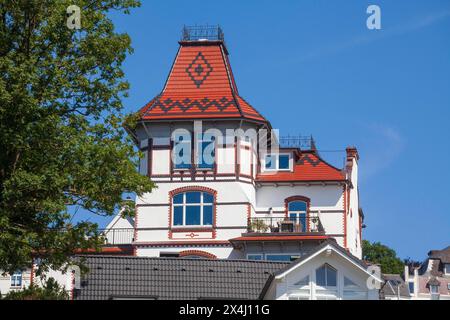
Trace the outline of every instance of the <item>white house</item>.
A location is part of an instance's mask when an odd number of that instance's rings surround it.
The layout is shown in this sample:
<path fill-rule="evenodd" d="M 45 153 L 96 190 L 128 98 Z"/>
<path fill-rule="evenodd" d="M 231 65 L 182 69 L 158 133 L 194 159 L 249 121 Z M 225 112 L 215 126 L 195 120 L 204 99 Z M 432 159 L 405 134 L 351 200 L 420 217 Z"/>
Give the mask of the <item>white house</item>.
<path fill-rule="evenodd" d="M 345 168 L 336 168 L 325 161 L 320 155 L 312 138 L 282 138 L 274 131 L 269 121 L 264 117 L 240 95 L 233 76 L 228 53 L 220 27 L 199 37 L 199 31 L 186 28 L 173 64 L 161 92 L 139 111 L 140 119 L 137 126 L 128 130 L 145 156 L 140 163 L 140 172 L 154 181 L 159 188 L 136 199 L 136 215 L 132 226 L 126 221 L 132 239 L 131 243 L 135 255 L 153 257 L 184 256 L 218 258 L 290 261 L 303 255 L 316 245 L 329 238 L 335 238 L 338 244 L 361 259 L 361 234 L 363 226 L 363 215 L 359 205 L 358 182 L 358 153 L 355 147 L 348 147 Z M 110 234 L 127 230 L 112 224 Z"/>

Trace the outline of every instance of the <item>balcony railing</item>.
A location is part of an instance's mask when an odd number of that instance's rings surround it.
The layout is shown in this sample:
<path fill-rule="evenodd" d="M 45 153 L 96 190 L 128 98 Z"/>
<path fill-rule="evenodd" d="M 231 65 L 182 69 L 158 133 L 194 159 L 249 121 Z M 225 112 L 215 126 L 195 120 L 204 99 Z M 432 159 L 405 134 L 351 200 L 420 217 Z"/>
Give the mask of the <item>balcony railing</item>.
<path fill-rule="evenodd" d="M 263 217 L 249 218 L 248 223 L 248 232 L 265 233 L 320 233 L 325 231 L 318 216 L 311 216 L 305 217 L 299 216 L 301 217 Z"/>
<path fill-rule="evenodd" d="M 280 147 L 287 148 L 299 148 L 304 150 L 311 149 L 316 149 L 314 140 L 312 136 L 300 136 L 302 135 L 294 136 L 288 135 L 286 136 L 282 136 L 278 139 L 279 145 Z"/>
<path fill-rule="evenodd" d="M 134 240 L 134 229 L 132 228 L 118 228 L 116 229 L 105 229 L 99 230 L 100 234 L 105 238 L 105 245 L 122 245 L 131 244 Z"/>
<path fill-rule="evenodd" d="M 216 25 L 204 25 L 200 26 L 197 25 L 193 26 L 183 26 L 181 41 L 186 41 L 211 40 L 216 41 L 224 41 L 224 34 L 220 26 Z"/>

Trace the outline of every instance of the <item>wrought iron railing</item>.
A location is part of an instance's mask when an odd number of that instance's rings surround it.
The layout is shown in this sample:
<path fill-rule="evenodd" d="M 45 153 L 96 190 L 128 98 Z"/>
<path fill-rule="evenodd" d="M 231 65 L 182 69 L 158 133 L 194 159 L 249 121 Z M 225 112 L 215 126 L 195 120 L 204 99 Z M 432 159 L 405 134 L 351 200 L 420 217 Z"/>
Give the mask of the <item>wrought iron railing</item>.
<path fill-rule="evenodd" d="M 102 235 L 105 239 L 105 245 L 120 245 L 131 244 L 134 240 L 134 231 L 136 231 L 132 228 L 117 228 L 115 229 L 103 229 L 99 230 L 101 237 Z"/>
<path fill-rule="evenodd" d="M 312 136 L 302 136 L 300 135 L 296 136 L 286 135 L 288 136 L 283 136 L 279 137 L 278 142 L 280 146 L 280 147 L 287 148 L 298 148 L 306 150 L 307 149 L 315 149 L 315 144 L 314 140 Z"/>
<path fill-rule="evenodd" d="M 224 34 L 220 26 L 216 25 L 217 26 L 204 25 L 206 26 L 199 26 L 195 25 L 195 26 L 183 26 L 181 41 L 191 41 L 206 40 L 219 41 L 217 40 L 224 41 Z"/>
<path fill-rule="evenodd" d="M 325 231 L 318 216 L 310 216 L 306 217 L 302 216 L 298 216 L 294 217 L 257 217 L 248 219 L 248 232 L 265 233 L 320 233 Z"/>

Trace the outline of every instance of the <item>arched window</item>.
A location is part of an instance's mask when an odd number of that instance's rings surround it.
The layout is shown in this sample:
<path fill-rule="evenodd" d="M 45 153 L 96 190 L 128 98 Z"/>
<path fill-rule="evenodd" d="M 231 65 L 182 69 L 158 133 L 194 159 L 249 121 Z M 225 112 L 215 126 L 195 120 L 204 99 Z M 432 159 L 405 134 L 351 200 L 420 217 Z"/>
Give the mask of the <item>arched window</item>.
<path fill-rule="evenodd" d="M 214 199 L 214 195 L 210 193 L 201 191 L 188 191 L 175 194 L 172 201 L 173 215 L 172 222 L 173 226 L 212 226 L 213 222 Z"/>
<path fill-rule="evenodd" d="M 289 219 L 294 222 L 295 228 L 294 228 L 296 232 L 306 232 L 307 228 L 307 211 L 308 205 L 306 201 L 300 200 L 292 200 L 287 203 L 288 215 Z"/>

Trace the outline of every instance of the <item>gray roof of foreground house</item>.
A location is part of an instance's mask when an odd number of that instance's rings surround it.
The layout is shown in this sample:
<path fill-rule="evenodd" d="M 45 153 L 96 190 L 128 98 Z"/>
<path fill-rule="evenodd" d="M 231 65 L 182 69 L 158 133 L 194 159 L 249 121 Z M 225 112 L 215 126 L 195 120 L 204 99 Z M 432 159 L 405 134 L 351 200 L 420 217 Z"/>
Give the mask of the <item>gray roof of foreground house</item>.
<path fill-rule="evenodd" d="M 168 300 L 173 299 L 257 299 L 270 275 L 289 264 L 285 262 L 277 262 L 242 260 L 219 260 L 176 258 L 158 258 L 123 256 L 107 256 L 91 255 L 82 257 L 85 265 L 89 268 L 89 272 L 81 278 L 81 289 L 76 292 L 75 299 L 86 300 L 101 300 L 117 298 L 143 298 Z"/>

